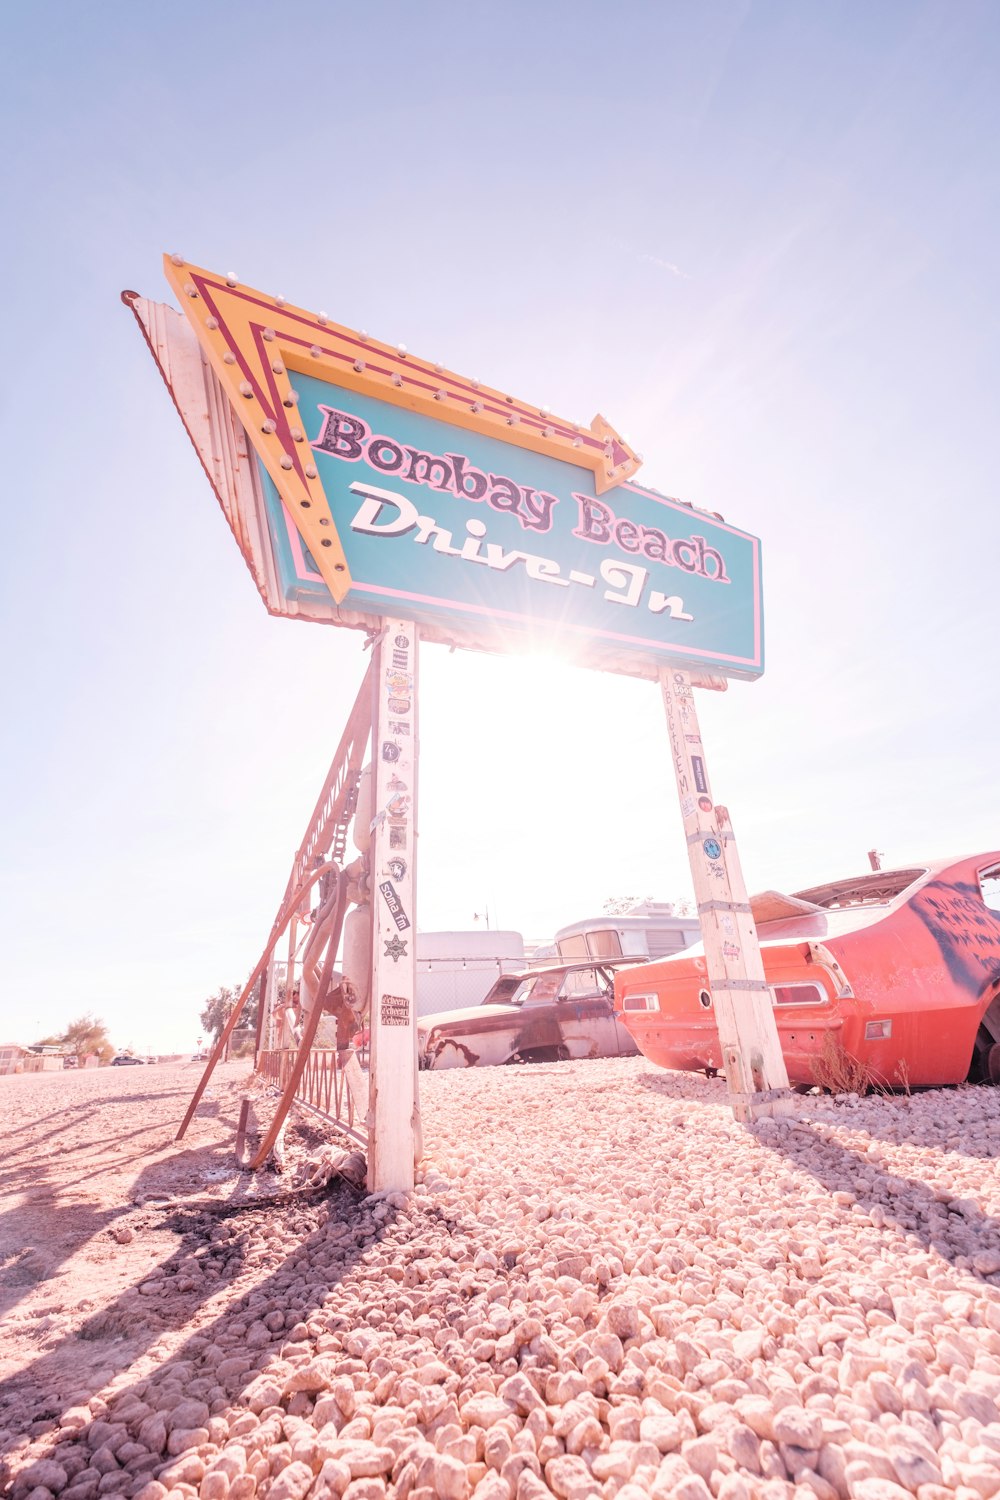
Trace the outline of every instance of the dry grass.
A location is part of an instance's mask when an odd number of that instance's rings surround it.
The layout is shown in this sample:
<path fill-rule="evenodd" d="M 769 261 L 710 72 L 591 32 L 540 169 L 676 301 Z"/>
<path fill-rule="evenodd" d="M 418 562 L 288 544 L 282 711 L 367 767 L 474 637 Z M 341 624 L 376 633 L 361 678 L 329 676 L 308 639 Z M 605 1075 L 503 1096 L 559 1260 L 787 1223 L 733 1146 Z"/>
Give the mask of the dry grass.
<path fill-rule="evenodd" d="M 817 1085 L 833 1094 L 854 1094 L 863 1095 L 874 1089 L 886 1090 L 886 1081 L 875 1070 L 849 1053 L 835 1035 L 829 1032 L 824 1037 L 821 1053 L 812 1066 Z"/>
<path fill-rule="evenodd" d="M 901 1058 L 897 1065 L 895 1072 L 895 1077 L 899 1086 L 907 1096 L 911 1095 L 908 1066 L 905 1058 Z"/>

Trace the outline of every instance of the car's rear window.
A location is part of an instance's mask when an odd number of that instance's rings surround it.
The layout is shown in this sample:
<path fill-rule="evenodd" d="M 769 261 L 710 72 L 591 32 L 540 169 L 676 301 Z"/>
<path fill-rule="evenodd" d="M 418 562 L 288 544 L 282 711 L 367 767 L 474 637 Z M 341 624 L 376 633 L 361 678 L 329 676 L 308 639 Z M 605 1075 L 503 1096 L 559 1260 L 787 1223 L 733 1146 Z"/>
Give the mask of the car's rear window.
<path fill-rule="evenodd" d="M 495 983 L 481 1003 L 485 1005 L 494 1004 L 505 1004 L 510 1003 L 515 993 L 524 982 L 519 975 L 502 978 Z"/>
<path fill-rule="evenodd" d="M 980 891 L 984 904 L 994 912 L 1000 913 L 1000 865 L 996 865 L 978 872 Z"/>
<path fill-rule="evenodd" d="M 834 882 L 793 893 L 799 899 L 827 909 L 839 909 L 861 906 L 887 904 L 903 893 L 909 886 L 927 874 L 926 868 L 920 868 L 885 872 L 875 872 L 848 880 Z"/>

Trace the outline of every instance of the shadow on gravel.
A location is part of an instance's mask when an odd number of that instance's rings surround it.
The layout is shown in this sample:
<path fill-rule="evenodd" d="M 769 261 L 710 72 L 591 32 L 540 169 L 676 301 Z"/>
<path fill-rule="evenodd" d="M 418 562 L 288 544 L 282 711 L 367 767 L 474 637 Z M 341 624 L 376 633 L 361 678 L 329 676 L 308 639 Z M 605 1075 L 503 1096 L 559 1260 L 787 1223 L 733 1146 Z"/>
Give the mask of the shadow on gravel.
<path fill-rule="evenodd" d="M 990 1286 L 1000 1287 L 1000 1221 L 983 1213 L 973 1200 L 941 1193 L 922 1180 L 894 1173 L 863 1153 L 826 1138 L 814 1125 L 819 1125 L 805 1114 L 795 1124 L 749 1131 L 763 1147 L 802 1168 L 829 1192 L 846 1192 L 879 1223 L 891 1224 L 916 1237 L 924 1247 Z M 909 1096 L 894 1096 L 892 1103 L 901 1107 L 887 1115 L 885 1133 L 873 1128 L 870 1118 L 855 1121 L 847 1110 L 834 1121 L 836 1128 L 854 1129 L 866 1139 L 878 1139 L 903 1145 L 949 1149 L 940 1134 L 909 1111 Z M 700 1075 L 667 1072 L 639 1076 L 643 1086 L 676 1102 L 726 1103 L 725 1082 L 720 1078 L 711 1082 L 719 1088 L 719 1100 L 705 1100 L 705 1082 Z M 977 1272 L 972 1257 L 997 1255 L 998 1272 Z M 697 1125 L 694 1116 L 686 1114 L 673 1121 L 678 1128 Z M 997 1115 L 1000 1120 L 1000 1090 L 996 1090 Z"/>
<path fill-rule="evenodd" d="M 940 1195 L 924 1181 L 892 1173 L 863 1155 L 821 1135 L 806 1121 L 797 1126 L 783 1126 L 755 1132 L 759 1144 L 809 1173 L 827 1191 L 850 1193 L 861 1209 L 871 1216 L 877 1228 L 886 1223 L 916 1237 L 926 1249 L 935 1251 L 942 1259 L 993 1287 L 1000 1286 L 1000 1224 L 994 1217 L 984 1214 L 972 1199 Z M 973 1264 L 973 1257 L 996 1254 L 999 1273 L 979 1273 Z"/>
<path fill-rule="evenodd" d="M 165 1277 L 182 1281 L 193 1274 L 201 1282 L 187 1297 L 172 1295 L 169 1307 L 143 1332 L 137 1325 L 148 1299 L 132 1286 L 85 1325 L 78 1336 L 82 1341 L 108 1341 L 107 1358 L 88 1385 L 77 1375 L 71 1388 L 66 1387 L 64 1359 L 58 1362 L 62 1388 L 53 1390 L 49 1357 L 43 1356 L 13 1379 L 0 1384 L 0 1429 L 9 1425 L 2 1408 L 31 1397 L 37 1439 L 47 1435 L 37 1425 L 46 1422 L 53 1431 L 47 1455 L 77 1470 L 63 1494 L 71 1500 L 85 1500 L 84 1488 L 75 1491 L 75 1480 L 89 1461 L 91 1432 L 98 1422 L 114 1424 L 116 1408 L 132 1408 L 129 1420 L 136 1426 L 135 1402 L 152 1411 L 171 1405 L 170 1392 L 205 1403 L 214 1415 L 234 1403 L 285 1345 L 348 1325 L 327 1307 L 322 1327 L 307 1328 L 357 1261 L 393 1231 L 397 1215 L 390 1209 L 380 1223 L 373 1218 L 374 1206 L 348 1184 L 336 1178 L 322 1198 L 296 1202 L 204 1210 L 165 1207 L 157 1222 L 181 1236 L 177 1252 L 163 1268 Z M 152 1348 L 164 1332 L 194 1323 L 195 1330 L 170 1358 L 147 1374 L 117 1386 L 108 1406 L 87 1426 L 58 1438 L 59 1418 L 69 1405 L 80 1405 Z M 199 1321 L 197 1315 L 204 1302 L 246 1271 L 255 1233 L 299 1240 L 261 1280 L 234 1292 L 234 1301 L 212 1320 Z M 168 1460 L 167 1453 L 146 1453 L 128 1457 L 113 1493 L 131 1494 Z M 220 1261 L 213 1276 L 193 1271 L 193 1262 Z M 0 1460 L 0 1490 L 9 1482 L 7 1466 Z M 31 1420 L 21 1420 L 14 1438 L 30 1428 Z M 9 1451 L 10 1443 L 0 1443 L 0 1453 Z M 105 1480 L 100 1493 L 111 1492 Z M 97 1479 L 90 1493 L 97 1496 Z"/>
<path fill-rule="evenodd" d="M 963 1085 L 950 1088 L 868 1097 L 862 1105 L 863 1117 L 855 1120 L 855 1109 L 836 1106 L 837 1126 L 892 1145 L 923 1147 L 982 1160 L 991 1160 L 1000 1154 L 1000 1089 L 987 1084 Z M 988 1138 L 975 1143 L 968 1138 L 971 1129 Z M 832 1101 L 816 1099 L 815 1104 L 831 1109 Z M 942 1131 L 941 1123 L 946 1121 L 947 1129 Z"/>
<path fill-rule="evenodd" d="M 890 1145 L 923 1147 L 989 1161 L 1000 1155 L 1000 1088 L 987 1085 L 959 1085 L 944 1089 L 869 1095 L 862 1103 L 863 1114 L 859 1117 L 855 1109 L 834 1104 L 832 1098 L 813 1095 L 796 1101 L 801 1124 L 817 1123 L 814 1110 L 836 1111 L 836 1121 L 822 1121 Z M 665 1071 L 661 1074 L 639 1074 L 639 1082 L 647 1089 L 673 1099 L 712 1104 L 727 1102 L 725 1080 L 720 1076 L 708 1081 L 700 1074 Z M 967 1139 L 969 1128 L 984 1128 L 989 1139 L 975 1146 Z M 938 1107 L 931 1119 L 926 1116 L 930 1101 Z M 948 1122 L 947 1133 L 940 1128 L 942 1118 Z M 718 1097 L 706 1094 L 706 1090 L 718 1090 Z"/>
<path fill-rule="evenodd" d="M 665 1070 L 661 1072 L 638 1074 L 638 1081 L 641 1085 L 651 1091 L 676 1100 L 712 1105 L 727 1103 L 726 1085 L 723 1077 L 708 1079 L 701 1073 L 675 1072 Z"/>

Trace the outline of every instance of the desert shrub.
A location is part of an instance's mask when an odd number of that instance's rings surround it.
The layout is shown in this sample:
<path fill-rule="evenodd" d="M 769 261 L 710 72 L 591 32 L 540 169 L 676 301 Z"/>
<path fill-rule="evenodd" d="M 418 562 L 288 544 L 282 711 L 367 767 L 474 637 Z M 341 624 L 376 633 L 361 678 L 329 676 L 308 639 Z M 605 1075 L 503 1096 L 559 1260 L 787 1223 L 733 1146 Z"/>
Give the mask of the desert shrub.
<path fill-rule="evenodd" d="M 838 1038 L 830 1031 L 824 1035 L 822 1048 L 819 1057 L 813 1062 L 813 1071 L 816 1082 L 820 1087 L 833 1094 L 851 1093 L 863 1095 L 873 1089 L 885 1087 L 885 1081 L 877 1071 L 848 1052 Z"/>

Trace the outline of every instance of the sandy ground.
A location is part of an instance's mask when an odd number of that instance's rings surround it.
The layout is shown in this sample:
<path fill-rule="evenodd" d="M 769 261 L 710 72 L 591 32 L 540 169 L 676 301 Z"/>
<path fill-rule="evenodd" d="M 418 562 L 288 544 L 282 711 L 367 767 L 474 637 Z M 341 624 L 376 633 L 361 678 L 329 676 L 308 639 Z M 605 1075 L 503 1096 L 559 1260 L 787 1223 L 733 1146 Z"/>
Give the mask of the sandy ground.
<path fill-rule="evenodd" d="M 233 1144 L 247 1064 L 220 1066 L 182 1144 L 172 1139 L 205 1065 L 191 1064 L 0 1077 L 2 1207 L 0 1211 L 0 1431 L 52 1425 L 50 1417 L 72 1393 L 91 1395 L 172 1329 L 184 1329 L 204 1309 L 212 1275 L 189 1287 L 175 1269 L 217 1224 L 217 1219 L 176 1205 L 244 1198 L 255 1185 L 236 1171 Z M 138 1289 L 158 1268 L 171 1278 L 171 1297 L 139 1297 Z M 272 1175 L 263 1173 L 260 1189 L 278 1190 Z"/>
<path fill-rule="evenodd" d="M 1000 1491 L 1000 1090 L 966 1088 L 898 1098 L 799 1100 L 793 1122 L 745 1130 L 732 1122 L 721 1082 L 661 1072 L 639 1059 L 421 1075 L 428 1153 L 415 1194 L 370 1200 L 338 1179 L 320 1197 L 294 1198 L 289 1177 L 239 1174 L 232 1149 L 247 1065 L 220 1068 L 181 1147 L 171 1139 L 201 1071 L 197 1064 L 1 1078 L 4 1195 L 0 1217 L 0 1483 L 18 1496 L 88 1500 L 107 1494 L 178 1500 L 324 1499 L 533 1500 L 537 1496 L 679 1496 L 681 1500 L 895 1500 L 986 1500 Z M 290 1138 L 290 1166 L 321 1153 L 324 1139 L 303 1121 Z"/>

